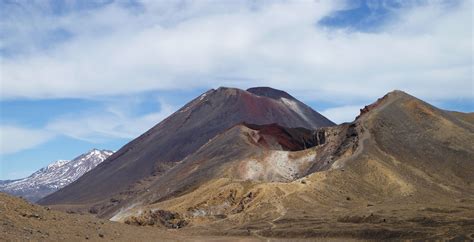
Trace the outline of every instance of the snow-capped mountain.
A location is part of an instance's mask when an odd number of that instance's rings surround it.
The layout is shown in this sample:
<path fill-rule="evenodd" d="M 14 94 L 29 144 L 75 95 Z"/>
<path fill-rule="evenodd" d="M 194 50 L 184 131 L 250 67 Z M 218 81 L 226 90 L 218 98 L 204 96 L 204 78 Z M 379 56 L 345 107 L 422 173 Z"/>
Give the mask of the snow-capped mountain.
<path fill-rule="evenodd" d="M 17 196 L 21 196 L 31 201 L 36 201 L 45 196 L 71 183 L 98 165 L 111 155 L 114 153 L 111 151 L 94 149 L 71 160 L 59 160 L 50 164 L 46 167 L 42 168 L 26 178 L 9 181 L 0 181 L 0 191 L 8 193 Z"/>

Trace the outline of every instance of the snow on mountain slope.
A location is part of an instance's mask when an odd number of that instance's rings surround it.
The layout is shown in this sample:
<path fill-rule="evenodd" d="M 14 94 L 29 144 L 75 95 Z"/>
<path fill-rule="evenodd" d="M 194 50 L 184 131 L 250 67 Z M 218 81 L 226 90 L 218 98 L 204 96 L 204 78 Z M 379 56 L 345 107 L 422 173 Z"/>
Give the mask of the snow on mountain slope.
<path fill-rule="evenodd" d="M 111 155 L 114 153 L 111 151 L 94 149 L 71 160 L 59 160 L 50 164 L 46 167 L 42 168 L 26 178 L 10 181 L 0 182 L 0 191 L 8 193 L 17 196 L 21 196 L 31 201 L 35 201 L 71 183 L 95 167 Z"/>

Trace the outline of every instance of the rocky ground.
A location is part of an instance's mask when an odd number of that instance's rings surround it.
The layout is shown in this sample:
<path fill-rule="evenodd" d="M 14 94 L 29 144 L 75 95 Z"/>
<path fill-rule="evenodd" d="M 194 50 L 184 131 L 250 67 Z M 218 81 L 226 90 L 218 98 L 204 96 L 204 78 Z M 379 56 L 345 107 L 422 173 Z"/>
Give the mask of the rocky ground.
<path fill-rule="evenodd" d="M 157 227 L 161 227 L 168 223 L 184 225 L 179 230 L 188 234 L 224 236 L 252 236 L 268 238 L 299 238 L 370 239 L 382 240 L 391 239 L 458 239 L 462 241 L 474 239 L 474 199 L 452 199 L 448 197 L 439 197 L 437 201 L 417 196 L 407 196 L 402 199 L 382 200 L 368 194 L 366 198 L 362 198 L 348 189 L 340 188 L 349 185 L 348 180 L 339 179 L 341 187 L 325 187 L 327 176 L 340 178 L 344 172 L 334 171 L 333 174 L 320 173 L 289 183 L 251 183 L 243 184 L 224 179 L 214 181 L 191 193 L 175 199 L 152 205 L 147 208 L 139 208 L 144 211 L 137 217 L 129 217 L 124 222 L 137 225 L 152 224 Z M 150 216 L 150 212 L 157 208 L 165 208 L 176 212 L 168 221 L 166 217 Z"/>
<path fill-rule="evenodd" d="M 0 241 L 102 241 L 106 240 L 123 241 L 221 241 L 224 239 L 218 236 L 201 236 L 184 232 L 174 229 L 167 229 L 149 226 L 136 226 L 118 223 L 96 218 L 90 215 L 71 214 L 53 210 L 29 203 L 25 200 L 0 193 Z M 254 237 L 242 237 L 237 236 L 224 238 L 232 241 L 258 241 L 261 239 Z"/>
<path fill-rule="evenodd" d="M 329 208 L 325 205 L 308 211 L 308 205 L 301 204 L 301 210 L 285 210 L 285 203 L 300 203 L 301 196 L 290 198 L 286 195 L 274 198 L 279 202 L 274 201 L 272 206 L 277 203 L 284 205 L 274 210 L 263 207 L 255 208 L 250 204 L 252 196 L 248 197 L 247 202 L 237 201 L 233 213 L 238 215 L 241 211 L 238 206 L 243 206 L 247 212 L 241 215 L 253 217 L 251 222 L 239 227 L 237 219 L 246 219 L 239 216 L 212 222 L 203 217 L 201 221 L 195 219 L 192 226 L 174 229 L 171 222 L 186 221 L 184 217 L 161 212 L 153 219 L 148 218 L 145 223 L 139 225 L 135 223 L 126 224 L 100 219 L 90 215 L 70 214 L 31 204 L 22 199 L 0 193 L 0 241 L 102 241 L 106 240 L 125 241 L 263 241 L 304 241 L 345 241 L 359 239 L 432 239 L 441 238 L 462 241 L 474 240 L 474 200 L 457 200 L 448 205 L 444 200 L 438 203 L 426 204 L 416 200 L 402 204 L 388 204 L 368 203 L 341 196 L 341 201 L 337 207 Z M 271 188 L 267 188 L 264 193 L 274 192 Z M 277 214 L 264 214 L 276 210 Z M 284 195 L 287 190 L 280 190 Z"/>

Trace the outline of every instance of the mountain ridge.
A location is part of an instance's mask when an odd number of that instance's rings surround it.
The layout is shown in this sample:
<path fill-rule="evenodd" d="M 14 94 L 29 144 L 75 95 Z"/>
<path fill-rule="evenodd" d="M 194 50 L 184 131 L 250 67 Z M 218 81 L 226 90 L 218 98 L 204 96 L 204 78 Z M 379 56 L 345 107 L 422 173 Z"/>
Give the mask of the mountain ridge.
<path fill-rule="evenodd" d="M 41 201 L 53 208 L 82 213 L 89 212 L 99 217 L 134 225 L 149 225 L 186 231 L 198 231 L 204 235 L 251 235 L 269 237 L 346 237 L 366 239 L 409 239 L 474 238 L 473 202 L 474 198 L 474 122 L 470 122 L 471 115 L 442 110 L 402 91 L 392 91 L 362 109 L 353 122 L 316 127 L 306 122 L 303 116 L 312 118 L 299 103 L 280 92 L 263 88 L 252 90 L 260 95 L 234 88 L 220 88 L 203 93 L 168 118 L 125 146 L 110 159 L 70 185 Z M 102 175 L 98 169 L 110 169 L 111 164 L 123 168 L 130 163 L 147 167 L 140 159 L 149 159 L 145 152 L 173 151 L 174 146 L 185 146 L 191 144 L 196 145 L 173 164 L 154 159 L 153 164 L 167 165 L 158 172 L 129 183 L 127 188 L 117 193 L 104 193 L 97 201 L 86 198 L 95 194 L 91 188 L 103 191 L 98 185 L 102 179 L 115 183 Z M 154 142 L 157 137 L 172 140 L 173 147 Z M 236 114 L 252 118 L 248 120 L 233 119 Z M 165 136 L 167 130 L 179 137 Z M 110 173 L 121 179 L 121 173 Z M 219 129 L 208 133 L 210 127 Z M 252 122 L 266 120 L 259 125 Z M 198 145 L 193 143 L 200 137 Z"/>
<path fill-rule="evenodd" d="M 333 236 L 349 235 L 360 238 L 444 238 L 454 233 L 469 238 L 469 233 L 474 227 L 470 202 L 474 200 L 474 167 L 471 159 L 474 155 L 474 123 L 461 122 L 455 115 L 437 108 L 404 92 L 394 91 L 361 109 L 359 117 L 350 123 L 309 131 L 310 135 L 321 134 L 322 142 L 314 142 L 313 146 L 302 150 L 286 151 L 270 140 L 278 141 L 279 134 L 258 131 L 276 128 L 271 125 L 256 126 L 240 124 L 218 135 L 194 154 L 185 159 L 168 174 L 143 186 L 143 192 L 138 194 L 135 199 L 122 201 L 125 209 L 101 215 L 113 220 L 134 224 L 153 222 L 153 211 L 159 209 L 173 213 L 192 227 L 212 232 L 217 235 L 229 233 L 244 233 L 251 226 L 257 234 L 263 236 L 316 236 L 320 233 Z M 443 218 L 438 217 L 439 213 L 446 214 Z M 301 139 L 294 136 L 296 142 Z M 410 224 L 409 229 L 403 224 Z"/>

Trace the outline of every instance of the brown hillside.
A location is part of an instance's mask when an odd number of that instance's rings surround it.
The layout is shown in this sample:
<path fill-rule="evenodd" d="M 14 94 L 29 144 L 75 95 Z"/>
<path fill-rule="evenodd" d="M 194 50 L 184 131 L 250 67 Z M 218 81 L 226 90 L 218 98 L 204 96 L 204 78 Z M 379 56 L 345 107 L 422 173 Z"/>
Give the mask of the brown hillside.
<path fill-rule="evenodd" d="M 256 234 L 261 236 L 294 237 L 351 237 L 373 239 L 434 239 L 445 238 L 474 239 L 474 181 L 474 125 L 449 112 L 443 111 L 400 91 L 394 91 L 361 110 L 361 115 L 352 123 L 330 128 L 317 129 L 313 134 L 324 132 L 325 142 L 312 142 L 315 146 L 305 150 L 290 151 L 259 145 L 263 142 L 247 142 L 260 139 L 258 133 L 266 128 L 251 129 L 247 126 L 237 126 L 215 138 L 196 153 L 183 161 L 180 167 L 195 166 L 172 184 L 180 184 L 191 178 L 206 177 L 197 181 L 198 186 L 183 187 L 177 192 L 161 197 L 155 193 L 145 193 L 133 202 L 146 201 L 144 205 L 137 205 L 115 215 L 114 219 L 134 224 L 151 218 L 144 211 L 159 209 L 176 213 L 188 224 L 182 230 L 201 228 L 203 233 L 224 234 Z M 221 156 L 214 156 L 219 146 L 222 150 Z M 277 141 L 279 133 L 270 132 Z M 245 143 L 245 154 L 235 147 L 244 147 Z M 184 174 L 179 169 L 175 174 Z"/>

